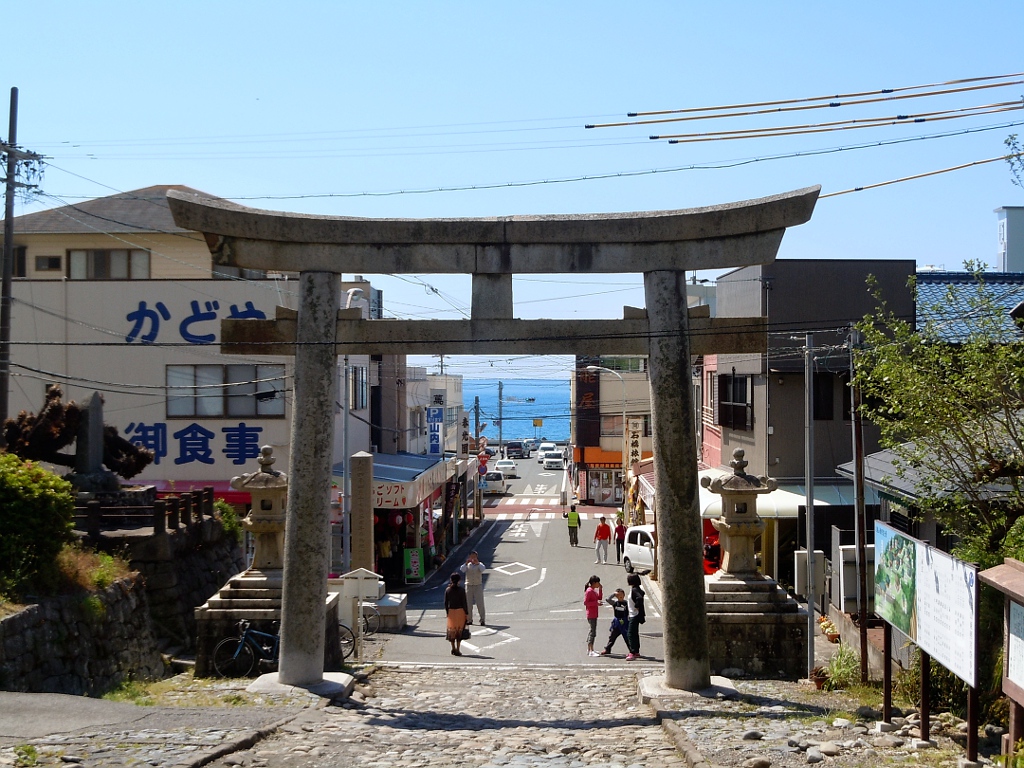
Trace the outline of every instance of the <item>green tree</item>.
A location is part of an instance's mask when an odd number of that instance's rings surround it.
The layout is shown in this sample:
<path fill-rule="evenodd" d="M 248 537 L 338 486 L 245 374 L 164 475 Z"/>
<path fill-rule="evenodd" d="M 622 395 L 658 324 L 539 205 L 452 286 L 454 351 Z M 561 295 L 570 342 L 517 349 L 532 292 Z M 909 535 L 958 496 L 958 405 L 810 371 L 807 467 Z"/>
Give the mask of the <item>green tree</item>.
<path fill-rule="evenodd" d="M 1022 556 L 1019 522 L 1024 514 L 1024 337 L 988 288 L 978 264 L 965 265 L 974 273 L 973 286 L 959 286 L 933 305 L 918 304 L 918 316 L 927 319 L 916 329 L 913 319 L 895 316 L 882 302 L 877 313 L 858 325 L 865 343 L 856 353 L 856 377 L 862 389 L 865 416 L 880 428 L 882 445 L 895 453 L 897 474 L 917 481 L 918 506 L 931 512 L 944 527 L 959 538 L 961 555 L 984 566 L 999 563 L 1004 555 Z"/>
<path fill-rule="evenodd" d="M 1013 183 L 1024 188 L 1024 149 L 1018 139 L 1017 134 L 1011 134 L 1004 142 L 1010 152 L 1006 159 L 1009 165 Z"/>
<path fill-rule="evenodd" d="M 12 454 L 0 454 L 0 596 L 14 597 L 23 589 L 50 585 L 56 577 L 56 557 L 64 545 L 72 539 L 74 500 L 70 483 L 37 465 Z"/>

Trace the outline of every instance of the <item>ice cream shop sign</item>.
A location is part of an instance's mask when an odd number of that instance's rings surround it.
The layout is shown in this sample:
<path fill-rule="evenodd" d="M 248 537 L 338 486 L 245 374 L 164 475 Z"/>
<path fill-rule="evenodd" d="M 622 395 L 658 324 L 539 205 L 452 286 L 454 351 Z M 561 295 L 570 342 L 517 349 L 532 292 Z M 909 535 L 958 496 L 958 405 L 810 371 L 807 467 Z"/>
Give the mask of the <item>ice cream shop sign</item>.
<path fill-rule="evenodd" d="M 375 509 L 402 509 L 416 506 L 430 495 L 447 480 L 455 474 L 457 464 L 455 458 L 445 462 L 439 462 L 410 481 L 405 482 L 385 481 L 374 481 L 373 502 Z"/>

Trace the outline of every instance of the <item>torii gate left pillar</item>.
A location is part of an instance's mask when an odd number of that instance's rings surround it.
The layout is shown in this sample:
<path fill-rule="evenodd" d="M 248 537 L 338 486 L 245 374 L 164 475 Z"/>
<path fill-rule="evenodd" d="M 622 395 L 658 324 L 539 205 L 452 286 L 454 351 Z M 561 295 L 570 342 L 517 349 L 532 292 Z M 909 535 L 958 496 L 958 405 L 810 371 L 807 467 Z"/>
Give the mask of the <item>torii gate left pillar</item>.
<path fill-rule="evenodd" d="M 773 262 L 786 228 L 809 220 L 820 189 L 815 187 L 757 200 L 699 209 L 637 213 L 471 219 L 387 220 L 318 217 L 259 211 L 174 190 L 167 195 L 177 225 L 204 233 L 217 264 L 300 274 L 302 290 L 299 313 L 282 309 L 275 320 L 223 320 L 221 351 L 249 355 L 296 355 L 279 682 L 292 685 L 317 685 L 323 678 L 323 620 L 329 539 L 324 501 L 330 478 L 330 434 L 321 421 L 332 411 L 330 395 L 336 354 L 522 354 L 649 355 L 656 491 L 659 501 L 659 570 L 664 586 L 665 683 L 674 689 L 701 690 L 710 683 L 697 487 L 697 458 L 690 381 L 690 354 L 762 352 L 766 347 L 765 318 L 713 318 L 686 310 L 685 272 Z M 463 273 L 473 276 L 472 318 L 464 321 L 366 321 L 338 308 L 341 274 Z M 512 317 L 512 274 L 580 274 L 638 272 L 644 275 L 647 309 L 625 308 L 623 320 L 517 320 Z"/>

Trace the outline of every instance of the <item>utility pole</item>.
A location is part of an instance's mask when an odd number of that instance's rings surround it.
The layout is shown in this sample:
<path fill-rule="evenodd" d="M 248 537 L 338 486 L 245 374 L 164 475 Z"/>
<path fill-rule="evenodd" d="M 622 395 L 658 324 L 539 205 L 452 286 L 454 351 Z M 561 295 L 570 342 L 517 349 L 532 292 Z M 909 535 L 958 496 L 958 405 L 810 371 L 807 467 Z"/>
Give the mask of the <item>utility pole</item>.
<path fill-rule="evenodd" d="M 19 159 L 32 160 L 42 160 L 41 155 L 17 149 L 17 129 L 18 89 L 12 86 L 10 96 L 9 131 L 6 143 L 0 142 L 0 153 L 6 154 L 6 163 L 4 229 L 2 264 L 0 271 L 0 448 L 6 447 L 2 426 L 9 416 L 10 357 L 12 285 L 14 262 L 13 225 L 15 189 L 19 186 L 27 186 L 17 182 L 18 165 Z"/>
<path fill-rule="evenodd" d="M 858 579 L 858 600 L 861 683 L 868 683 L 867 628 L 867 612 L 866 515 L 864 499 L 864 458 L 863 425 L 860 409 L 861 403 L 861 392 L 855 376 L 854 352 L 860 341 L 859 331 L 851 328 L 850 348 L 851 410 L 853 444 L 856 548 Z"/>
<path fill-rule="evenodd" d="M 499 432 L 498 441 L 498 449 L 500 455 L 502 451 L 503 439 L 503 382 L 499 380 L 498 385 L 498 428 Z"/>
<path fill-rule="evenodd" d="M 2 277 L 0 284 L 0 447 L 7 447 L 2 427 L 9 415 L 11 312 L 11 298 L 14 253 L 13 244 L 13 223 L 14 201 L 18 159 L 15 149 L 17 141 L 17 118 L 18 88 L 12 88 L 10 98 L 9 129 L 7 147 L 4 231 Z"/>
<path fill-rule="evenodd" d="M 813 334 L 806 334 L 805 341 L 805 462 L 806 508 L 807 564 L 807 608 L 808 620 L 807 655 L 808 677 L 815 666 L 814 642 L 816 634 L 815 605 L 816 601 L 815 590 L 814 509 L 814 386 L 813 371 Z"/>

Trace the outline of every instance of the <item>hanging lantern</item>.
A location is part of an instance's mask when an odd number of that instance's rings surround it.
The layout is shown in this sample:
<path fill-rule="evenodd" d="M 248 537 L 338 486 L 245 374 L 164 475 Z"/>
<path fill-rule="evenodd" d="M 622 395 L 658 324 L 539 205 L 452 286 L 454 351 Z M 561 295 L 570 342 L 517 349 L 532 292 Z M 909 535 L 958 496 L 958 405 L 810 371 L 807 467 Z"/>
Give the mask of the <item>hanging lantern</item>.
<path fill-rule="evenodd" d="M 410 512 L 411 513 L 407 513 L 405 517 L 406 523 L 411 524 L 414 522 L 414 515 Z"/>
<path fill-rule="evenodd" d="M 393 521 L 393 525 L 397 527 L 401 525 L 403 521 L 403 517 L 401 513 L 396 513 Z"/>
<path fill-rule="evenodd" d="M 379 523 L 379 519 L 378 515 L 374 514 L 373 519 L 374 525 L 376 525 Z"/>

